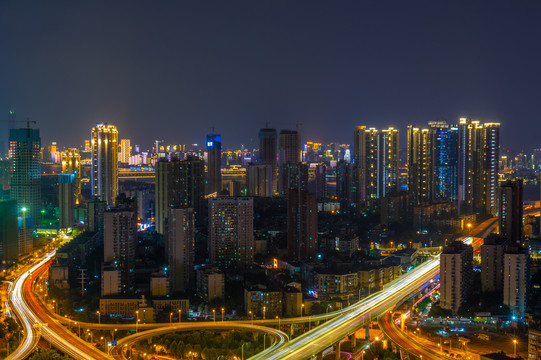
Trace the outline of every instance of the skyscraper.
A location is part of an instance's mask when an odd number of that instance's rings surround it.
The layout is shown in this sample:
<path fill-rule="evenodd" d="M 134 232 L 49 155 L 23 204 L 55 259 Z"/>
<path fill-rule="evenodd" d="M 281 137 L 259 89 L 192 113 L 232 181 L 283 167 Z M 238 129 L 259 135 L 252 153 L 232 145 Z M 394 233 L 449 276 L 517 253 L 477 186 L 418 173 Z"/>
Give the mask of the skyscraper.
<path fill-rule="evenodd" d="M 215 193 L 220 194 L 222 187 L 221 162 L 221 136 L 218 134 L 211 134 L 207 136 L 207 173 L 207 186 L 206 193 L 209 194 Z"/>
<path fill-rule="evenodd" d="M 340 213 L 354 215 L 359 209 L 357 182 L 358 175 L 357 172 L 357 166 L 354 164 L 348 163 L 344 160 L 340 160 L 337 164 L 336 169 L 336 193 L 337 199 L 340 205 Z"/>
<path fill-rule="evenodd" d="M 326 172 L 326 166 L 324 163 L 320 163 L 316 165 L 315 170 L 315 174 L 316 198 L 318 201 L 324 199 L 327 195 Z"/>
<path fill-rule="evenodd" d="M 169 269 L 170 289 L 174 292 L 188 290 L 191 285 L 194 285 L 194 280 L 195 272 L 194 268 L 195 254 L 195 217 L 193 208 L 177 209 L 170 208 L 166 224 L 167 231 L 166 234 L 166 248 L 168 257 Z"/>
<path fill-rule="evenodd" d="M 511 245 L 521 245 L 523 236 L 523 183 L 521 178 L 517 180 L 509 180 L 500 186 L 499 191 L 499 228 L 500 234 L 508 240 Z"/>
<path fill-rule="evenodd" d="M 204 164 L 202 160 L 194 156 L 188 156 L 186 160 L 181 160 L 174 158 L 170 161 L 162 159 L 156 163 L 155 173 L 156 179 L 155 186 L 156 208 L 156 230 L 158 233 L 165 234 L 164 222 L 168 215 L 168 208 L 193 208 L 195 212 L 196 221 L 201 221 L 203 217 L 205 192 L 204 175 Z"/>
<path fill-rule="evenodd" d="M 9 139 L 10 145 L 9 154 L 11 161 L 10 175 L 11 179 L 11 199 L 16 200 L 19 210 L 25 208 L 28 214 L 35 219 L 39 219 L 41 208 L 41 175 L 40 156 L 41 142 L 39 129 L 22 128 L 20 129 L 10 129 L 10 135 Z"/>
<path fill-rule="evenodd" d="M 379 204 L 379 199 L 390 194 L 398 191 L 399 151 L 399 131 L 393 127 L 383 130 L 378 130 L 374 128 L 367 129 L 365 126 L 357 126 L 354 132 L 354 162 L 358 170 L 357 173 L 358 201 L 370 210 L 375 211 Z"/>
<path fill-rule="evenodd" d="M 62 173 L 68 173 L 74 175 L 74 184 L 73 188 L 74 192 L 75 205 L 78 205 L 80 203 L 81 191 L 81 166 L 80 164 L 81 160 L 81 156 L 78 149 L 70 148 L 66 151 L 62 151 L 61 155 Z"/>
<path fill-rule="evenodd" d="M 288 163 L 281 165 L 280 169 L 279 180 L 279 194 L 287 196 L 289 189 L 295 188 L 301 190 L 308 190 L 308 164 L 304 163 Z"/>
<path fill-rule="evenodd" d="M 114 206 L 118 192 L 118 135 L 117 128 L 113 125 L 103 124 L 99 124 L 92 128 L 92 136 L 91 140 L 92 152 L 91 156 L 92 164 L 92 175 L 91 180 L 92 194 L 107 202 L 107 206 Z"/>
<path fill-rule="evenodd" d="M 59 197 L 59 228 L 63 229 L 68 228 L 74 226 L 75 220 L 74 216 L 75 208 L 75 193 L 76 195 L 75 186 L 75 173 L 63 173 L 58 175 Z"/>
<path fill-rule="evenodd" d="M 496 216 L 498 211 L 497 202 L 497 191 L 499 148 L 499 132 L 500 124 L 494 123 L 488 123 L 482 124 L 478 121 L 472 121 L 461 117 L 459 121 L 459 155 L 458 186 L 459 209 L 467 213 L 475 214 Z"/>
<path fill-rule="evenodd" d="M 460 241 L 455 241 L 446 246 L 440 256 L 440 301 L 442 308 L 449 310 L 456 314 L 459 308 L 468 296 L 471 290 L 472 275 L 473 269 L 472 265 L 473 257 L 473 249 L 471 245 L 467 245 Z"/>
<path fill-rule="evenodd" d="M 279 136 L 279 143 L 278 147 L 279 153 L 279 164 L 282 165 L 288 163 L 295 164 L 301 161 L 301 139 L 300 135 L 298 131 L 290 130 L 281 130 Z"/>
<path fill-rule="evenodd" d="M 277 170 L 277 133 L 276 129 L 270 128 L 262 128 L 259 132 L 259 138 L 260 142 L 259 155 L 260 163 L 264 165 L 271 165 L 272 169 L 272 186 L 273 192 L 276 188 L 277 184 L 277 178 L 276 174 Z"/>
<path fill-rule="evenodd" d="M 216 198 L 209 198 L 209 242 L 210 262 L 216 265 L 223 271 L 229 270 L 235 268 L 247 268 L 252 266 L 254 254 L 253 209 L 253 198 L 249 197 L 220 197 Z"/>
<path fill-rule="evenodd" d="M 434 202 L 455 202 L 457 198 L 458 186 L 458 127 L 449 125 L 444 121 L 429 122 L 429 128 L 420 128 L 413 126 L 408 126 L 407 139 L 408 183 L 408 190 L 413 194 L 416 205 Z"/>
<path fill-rule="evenodd" d="M 250 196 L 267 197 L 271 197 L 273 193 L 273 176 L 272 165 L 257 165 L 249 164 L 246 168 L 246 181 L 247 195 Z"/>
<path fill-rule="evenodd" d="M 314 259 L 317 252 L 317 232 L 318 228 L 317 221 L 317 202 L 314 194 L 312 194 L 305 190 L 290 189 L 288 193 L 288 207 L 287 211 L 288 221 L 287 247 L 289 256 L 293 259 L 298 261 L 308 259 Z"/>
<path fill-rule="evenodd" d="M 18 221 L 17 217 L 18 213 L 17 204 L 16 200 L 0 200 L 0 261 L 17 261 L 19 253 L 18 238 Z"/>
<path fill-rule="evenodd" d="M 507 242 L 507 239 L 498 236 L 494 234 L 492 234 L 485 239 L 483 245 L 481 245 L 481 283 L 483 292 L 501 292 L 503 288 L 503 269 L 504 253 Z"/>
<path fill-rule="evenodd" d="M 509 306 L 516 315 L 521 318 L 524 316 L 526 305 L 529 276 L 529 254 L 528 250 L 516 245 L 512 245 L 507 247 L 504 255 L 504 259 L 503 263 L 504 267 L 503 272 L 503 303 Z"/>
<path fill-rule="evenodd" d="M 137 244 L 137 221 L 135 212 L 128 209 L 117 208 L 113 208 L 105 212 L 104 217 L 104 268 L 108 268 L 108 270 L 116 273 L 120 280 L 120 294 L 128 294 L 132 292 L 134 285 L 135 252 Z"/>

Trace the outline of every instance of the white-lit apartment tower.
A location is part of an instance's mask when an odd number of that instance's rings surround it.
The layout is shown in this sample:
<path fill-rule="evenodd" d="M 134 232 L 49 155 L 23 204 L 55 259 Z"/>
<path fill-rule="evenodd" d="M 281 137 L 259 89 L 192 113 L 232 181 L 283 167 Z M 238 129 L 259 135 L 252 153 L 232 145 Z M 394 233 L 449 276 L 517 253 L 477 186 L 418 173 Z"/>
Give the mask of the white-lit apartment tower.
<path fill-rule="evenodd" d="M 358 201 L 365 204 L 367 208 L 374 210 L 377 208 L 379 199 L 391 193 L 398 191 L 399 146 L 399 133 L 397 129 L 392 128 L 381 130 L 359 126 L 355 128 L 354 137 L 354 162 L 357 168 Z"/>
<path fill-rule="evenodd" d="M 241 267 L 245 268 L 251 266 L 253 262 L 254 252 L 253 207 L 253 198 L 249 197 L 219 197 L 217 198 L 209 198 L 209 242 L 210 262 L 223 270 Z"/>
<path fill-rule="evenodd" d="M 481 283 L 483 292 L 501 292 L 503 287 L 503 263 L 505 247 L 508 240 L 496 235 L 488 236 L 481 247 Z"/>
<path fill-rule="evenodd" d="M 528 251 L 518 246 L 508 246 L 504 254 L 503 269 L 503 303 L 511 308 L 514 313 L 523 318 L 526 308 L 527 293 L 529 278 L 529 256 Z"/>
<path fill-rule="evenodd" d="M 195 269 L 194 271 L 195 241 L 195 214 L 193 208 L 189 208 L 177 209 L 169 209 L 169 214 L 166 223 L 166 248 L 168 256 L 170 288 L 172 292 L 184 291 L 188 290 L 194 283 Z"/>
<path fill-rule="evenodd" d="M 440 301 L 442 308 L 449 310 L 456 314 L 461 305 L 467 297 L 471 289 L 473 250 L 472 246 L 464 244 L 462 241 L 455 241 L 447 245 L 440 256 Z"/>
<path fill-rule="evenodd" d="M 498 175 L 499 153 L 499 135 L 500 123 L 486 123 L 482 124 L 478 121 L 472 121 L 465 118 L 460 118 L 459 125 L 458 193 L 459 209 L 466 213 L 497 216 L 498 208 L 497 204 L 498 196 Z"/>
<path fill-rule="evenodd" d="M 117 128 L 113 125 L 103 124 L 99 124 L 92 128 L 92 135 L 91 142 L 92 152 L 91 156 L 92 162 L 92 175 L 91 180 L 92 194 L 99 197 L 101 200 L 106 201 L 107 205 L 112 206 L 115 204 L 115 200 L 118 194 L 118 135 Z"/>

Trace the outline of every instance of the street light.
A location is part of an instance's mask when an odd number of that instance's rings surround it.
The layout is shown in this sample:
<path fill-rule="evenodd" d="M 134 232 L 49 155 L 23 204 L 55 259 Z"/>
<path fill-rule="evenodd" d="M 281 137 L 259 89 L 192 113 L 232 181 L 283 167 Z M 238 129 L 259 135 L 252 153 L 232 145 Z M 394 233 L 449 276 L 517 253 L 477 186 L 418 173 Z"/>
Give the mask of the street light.
<path fill-rule="evenodd" d="M 514 358 L 518 357 L 517 356 L 516 352 L 517 340 L 515 339 L 513 340 L 514 348 Z"/>
<path fill-rule="evenodd" d="M 181 323 L 181 319 L 182 309 L 180 309 L 178 310 L 179 314 L 179 323 Z"/>
<path fill-rule="evenodd" d="M 250 309 L 249 313 L 251 316 L 251 323 L 253 326 L 253 313 Z"/>
<path fill-rule="evenodd" d="M 139 315 L 139 311 L 137 309 L 136 311 L 136 334 L 138 331 Z"/>
<path fill-rule="evenodd" d="M 173 314 L 171 311 L 170 316 L 170 326 L 172 326 L 172 318 Z"/>
<path fill-rule="evenodd" d="M 223 323 L 224 319 L 224 310 L 226 310 L 222 307 L 221 309 L 222 321 Z"/>
<path fill-rule="evenodd" d="M 23 213 L 23 242 L 26 243 L 26 216 L 25 214 L 27 210 L 26 206 L 21 209 Z"/>
<path fill-rule="evenodd" d="M 215 314 L 215 309 L 212 309 L 214 322 L 216 321 Z"/>
<path fill-rule="evenodd" d="M 115 328 L 113 332 L 113 336 L 112 340 L 114 341 L 115 339 L 115 335 L 118 329 Z"/>
<path fill-rule="evenodd" d="M 98 314 L 99 322 L 100 326 L 101 324 L 101 316 L 100 311 L 95 312 Z M 53 301 L 54 303 L 54 300 Z"/>
<path fill-rule="evenodd" d="M 361 360 L 364 360 L 364 355 L 365 353 L 364 349 L 361 354 Z"/>
<path fill-rule="evenodd" d="M 303 310 L 305 305 L 303 302 L 301 305 L 301 319 L 303 316 Z"/>
<path fill-rule="evenodd" d="M 280 330 L 280 320 L 279 316 L 276 316 L 276 319 L 278 319 L 278 330 Z"/>
<path fill-rule="evenodd" d="M 263 320 L 265 320 L 266 316 L 265 317 L 266 313 L 266 308 L 267 307 L 263 306 Z"/>

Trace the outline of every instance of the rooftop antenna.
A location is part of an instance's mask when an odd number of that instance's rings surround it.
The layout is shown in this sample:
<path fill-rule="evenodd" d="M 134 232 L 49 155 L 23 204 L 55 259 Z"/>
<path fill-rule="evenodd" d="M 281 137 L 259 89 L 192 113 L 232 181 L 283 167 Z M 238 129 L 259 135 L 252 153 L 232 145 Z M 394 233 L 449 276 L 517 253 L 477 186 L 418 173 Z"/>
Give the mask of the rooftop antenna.
<path fill-rule="evenodd" d="M 265 128 L 269 128 L 269 121 L 265 121 Z"/>
<path fill-rule="evenodd" d="M 301 123 L 297 122 L 296 125 L 296 131 L 298 132 L 299 131 L 299 127 L 303 125 L 303 123 Z"/>
<path fill-rule="evenodd" d="M 215 128 L 213 124 L 210 128 L 211 130 L 211 135 L 214 135 Z"/>

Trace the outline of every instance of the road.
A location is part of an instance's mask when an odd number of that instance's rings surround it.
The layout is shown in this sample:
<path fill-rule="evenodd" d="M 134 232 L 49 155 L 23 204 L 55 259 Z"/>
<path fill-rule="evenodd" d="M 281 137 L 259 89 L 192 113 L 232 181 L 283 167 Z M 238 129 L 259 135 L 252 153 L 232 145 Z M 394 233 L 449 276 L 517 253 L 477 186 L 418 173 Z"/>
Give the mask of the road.
<path fill-rule="evenodd" d="M 393 306 L 407 295 L 417 290 L 431 279 L 439 274 L 439 259 L 433 258 L 396 280 L 386 285 L 383 290 L 370 296 L 347 308 L 343 315 L 337 317 L 327 322 L 291 341 L 285 345 L 267 354 L 258 354 L 250 359 L 273 360 L 292 360 L 307 359 L 331 346 L 366 324 L 371 318 L 375 318 Z"/>
<path fill-rule="evenodd" d="M 413 355 L 422 359 L 431 360 L 448 360 L 448 358 L 437 351 L 427 347 L 420 343 L 415 338 L 402 331 L 396 324 L 393 318 L 391 309 L 391 311 L 386 312 L 384 316 L 380 317 L 378 322 L 381 329 L 387 338 L 391 339 L 393 343 L 396 343 L 400 348 Z"/>
<path fill-rule="evenodd" d="M 18 277 L 14 284 L 10 297 L 10 303 L 12 308 L 23 324 L 25 332 L 25 337 L 21 345 L 10 355 L 9 359 L 23 359 L 31 353 L 39 340 L 39 333 L 54 346 L 66 354 L 76 359 L 97 359 L 101 360 L 108 359 L 107 355 L 89 344 L 85 342 L 66 329 L 57 321 L 48 316 L 47 312 L 48 310 L 42 307 L 32 290 L 33 283 L 37 277 L 48 268 L 55 254 L 55 251 L 49 253 L 41 259 L 27 271 Z"/>

